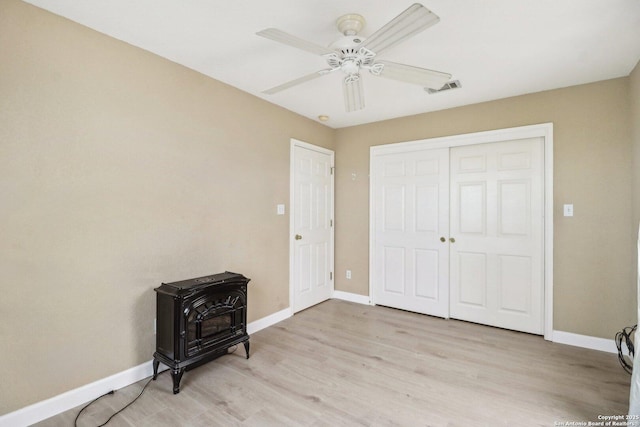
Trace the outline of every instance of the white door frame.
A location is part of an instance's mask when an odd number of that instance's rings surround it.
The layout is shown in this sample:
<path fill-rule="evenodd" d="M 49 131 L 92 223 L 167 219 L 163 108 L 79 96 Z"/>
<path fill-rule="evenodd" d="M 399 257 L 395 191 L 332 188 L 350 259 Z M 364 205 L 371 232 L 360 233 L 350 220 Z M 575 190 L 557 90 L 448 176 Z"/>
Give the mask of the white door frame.
<path fill-rule="evenodd" d="M 534 125 L 480 132 L 419 140 L 375 146 L 370 148 L 370 166 L 376 156 L 420 149 L 449 148 L 454 147 L 529 138 L 540 137 L 544 138 L 544 263 L 544 339 L 551 341 L 553 334 L 553 122 Z M 375 304 L 375 296 L 372 277 L 375 273 L 374 266 L 375 232 L 375 216 L 373 180 L 370 180 L 369 257 L 369 292 L 371 300 L 371 304 Z"/>
<path fill-rule="evenodd" d="M 333 223 L 335 216 L 335 176 L 333 172 L 335 165 L 335 155 L 334 151 L 315 145 L 291 138 L 290 143 L 290 174 L 289 229 L 289 307 L 292 316 L 294 313 L 294 278 L 295 274 L 294 255 L 295 251 L 294 247 L 295 205 L 295 161 L 294 152 L 296 147 L 305 148 L 329 155 L 331 160 L 331 210 L 330 214 L 332 223 L 331 227 L 329 265 L 330 271 L 334 273 L 335 235 L 335 227 Z M 335 274 L 333 274 L 330 281 L 332 295 L 335 290 Z"/>

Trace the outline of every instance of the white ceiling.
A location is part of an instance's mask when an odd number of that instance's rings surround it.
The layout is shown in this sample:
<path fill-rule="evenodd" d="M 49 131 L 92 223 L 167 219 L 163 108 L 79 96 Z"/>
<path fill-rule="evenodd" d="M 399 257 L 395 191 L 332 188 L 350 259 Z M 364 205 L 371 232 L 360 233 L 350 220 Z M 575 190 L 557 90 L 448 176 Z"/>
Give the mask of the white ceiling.
<path fill-rule="evenodd" d="M 629 75 L 640 58 L 640 0 L 424 0 L 422 4 L 442 18 L 439 23 L 380 55 L 384 59 L 450 73 L 462 83 L 462 88 L 430 95 L 418 86 L 364 74 L 365 109 L 348 113 L 344 110 L 340 73 L 333 73 L 273 95 L 263 95 L 261 91 L 327 67 L 324 58 L 254 35 L 260 30 L 273 27 L 321 45 L 328 45 L 340 37 L 334 20 L 347 13 L 360 13 L 368 23 L 359 34 L 365 38 L 411 5 L 412 1 L 366 0 L 72 0 L 25 0 L 30 3 L 183 65 L 314 120 L 320 115 L 329 115 L 328 127 L 338 128 L 535 92 Z"/>

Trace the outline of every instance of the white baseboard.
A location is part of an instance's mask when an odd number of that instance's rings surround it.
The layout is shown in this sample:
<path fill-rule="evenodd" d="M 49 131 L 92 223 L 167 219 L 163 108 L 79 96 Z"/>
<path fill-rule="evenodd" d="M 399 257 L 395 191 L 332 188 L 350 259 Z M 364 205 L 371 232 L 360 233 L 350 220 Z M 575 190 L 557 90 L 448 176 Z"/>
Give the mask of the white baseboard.
<path fill-rule="evenodd" d="M 293 312 L 291 308 L 287 308 L 280 311 L 250 323 L 247 326 L 247 331 L 250 335 L 259 331 L 282 321 L 292 316 Z"/>
<path fill-rule="evenodd" d="M 152 359 L 137 366 L 78 388 L 69 391 L 10 413 L 0 416 L 0 427 L 9 427 L 28 426 L 88 402 L 112 390 L 117 390 L 153 375 Z M 292 316 L 292 310 L 288 308 L 247 324 L 247 333 L 252 334 Z M 165 366 L 161 364 L 159 371 L 167 370 Z"/>
<path fill-rule="evenodd" d="M 553 330 L 552 339 L 553 342 L 575 346 L 590 349 L 613 353 L 617 353 L 617 347 L 614 340 L 582 335 L 566 332 Z"/>
<path fill-rule="evenodd" d="M 369 296 L 362 295 L 351 293 L 340 291 L 335 291 L 335 289 L 331 298 L 367 305 L 371 305 L 371 301 Z"/>
<path fill-rule="evenodd" d="M 127 386 L 150 376 L 153 374 L 152 360 L 105 378 L 78 388 L 69 391 L 2 416 L 0 418 L 0 427 L 5 427 L 28 426 L 90 401 L 112 390 L 116 390 Z"/>

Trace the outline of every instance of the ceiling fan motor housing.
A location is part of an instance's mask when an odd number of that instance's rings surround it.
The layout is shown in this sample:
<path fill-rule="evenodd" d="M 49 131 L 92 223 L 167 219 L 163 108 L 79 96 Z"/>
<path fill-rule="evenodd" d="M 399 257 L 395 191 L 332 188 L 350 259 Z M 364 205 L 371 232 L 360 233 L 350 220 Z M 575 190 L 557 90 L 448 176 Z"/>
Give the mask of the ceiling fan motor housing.
<path fill-rule="evenodd" d="M 333 69 L 339 69 L 348 75 L 358 74 L 361 67 L 369 67 L 373 64 L 375 53 L 363 47 L 358 46 L 365 40 L 357 36 L 345 36 L 330 45 L 330 47 L 335 52 L 326 56 L 327 62 Z"/>
<path fill-rule="evenodd" d="M 346 36 L 342 37 L 329 45 L 330 49 L 338 51 L 343 51 L 346 53 L 351 50 L 357 50 L 359 46 L 365 39 L 356 35 L 351 36 Z"/>

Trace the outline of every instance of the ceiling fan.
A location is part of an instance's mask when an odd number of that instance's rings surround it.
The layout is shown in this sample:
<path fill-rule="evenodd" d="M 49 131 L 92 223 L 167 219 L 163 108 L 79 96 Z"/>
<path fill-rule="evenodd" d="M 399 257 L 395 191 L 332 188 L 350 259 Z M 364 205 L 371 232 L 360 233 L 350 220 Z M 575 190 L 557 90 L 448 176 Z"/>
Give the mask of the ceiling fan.
<path fill-rule="evenodd" d="M 373 75 L 387 78 L 422 86 L 426 89 L 440 89 L 451 79 L 451 74 L 378 59 L 379 54 L 437 23 L 441 18 L 420 4 L 415 3 L 367 38 L 358 36 L 358 32 L 365 26 L 365 20 L 361 15 L 355 14 L 344 15 L 337 19 L 336 24 L 343 37 L 326 47 L 302 39 L 275 28 L 268 28 L 255 34 L 324 57 L 329 67 L 263 91 L 266 94 L 274 94 L 303 83 L 339 70 L 346 74 L 343 80 L 343 89 L 346 112 L 364 109 L 364 98 L 361 74 L 361 70 L 367 70 Z"/>

